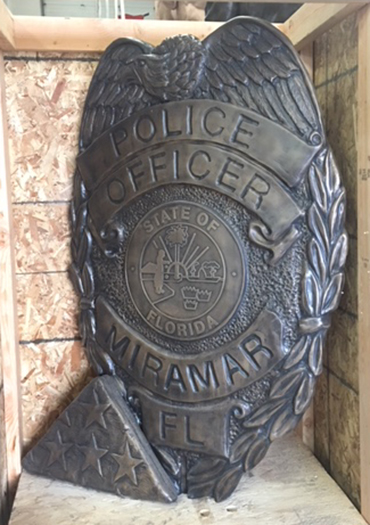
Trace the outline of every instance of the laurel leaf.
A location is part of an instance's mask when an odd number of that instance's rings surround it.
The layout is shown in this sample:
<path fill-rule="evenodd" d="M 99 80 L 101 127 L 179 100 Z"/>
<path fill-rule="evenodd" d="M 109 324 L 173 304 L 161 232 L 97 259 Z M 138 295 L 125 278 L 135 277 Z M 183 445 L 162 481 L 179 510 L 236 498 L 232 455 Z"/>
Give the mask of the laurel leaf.
<path fill-rule="evenodd" d="M 93 273 L 91 268 L 90 265 L 86 264 L 83 267 L 82 275 L 81 277 L 83 289 L 83 295 L 87 298 L 91 299 L 94 295 L 95 288 L 94 283 Z"/>
<path fill-rule="evenodd" d="M 295 389 L 295 388 L 300 381 L 304 372 L 304 368 L 298 368 L 281 376 L 273 385 L 270 392 L 270 396 L 274 398 L 279 398 L 287 396 L 291 390 Z"/>
<path fill-rule="evenodd" d="M 294 399 L 293 405 L 294 407 L 294 414 L 298 415 L 302 414 L 308 407 L 311 401 L 313 394 L 313 390 L 315 381 L 312 375 L 306 374 L 301 383 Z"/>
<path fill-rule="evenodd" d="M 342 189 L 338 197 L 333 204 L 329 216 L 329 225 L 330 235 L 332 239 L 335 239 L 339 233 L 343 230 L 344 226 L 345 216 L 345 207 L 346 201 L 344 189 Z"/>
<path fill-rule="evenodd" d="M 336 194 L 340 187 L 340 178 L 338 170 L 331 151 L 329 150 L 327 153 L 325 160 L 326 185 L 327 186 L 328 194 Z"/>
<path fill-rule="evenodd" d="M 247 420 L 243 422 L 243 427 L 247 428 L 264 425 L 269 419 L 285 405 L 286 401 L 283 399 L 279 399 L 277 400 L 272 400 L 265 404 L 260 408 Z"/>
<path fill-rule="evenodd" d="M 300 337 L 297 342 L 293 347 L 284 365 L 284 369 L 289 369 L 298 364 L 304 357 L 307 351 L 309 343 L 309 339 L 306 337 Z"/>
<path fill-rule="evenodd" d="M 245 457 L 243 467 L 245 471 L 252 470 L 265 456 L 270 446 L 270 442 L 267 437 L 261 436 L 253 442 L 248 451 Z"/>
<path fill-rule="evenodd" d="M 290 403 L 289 404 L 284 411 L 278 416 L 273 425 L 271 429 L 270 436 L 269 436 L 271 441 L 281 437 L 286 434 L 290 432 L 296 425 L 298 421 L 298 417 L 292 414 Z"/>
<path fill-rule="evenodd" d="M 303 307 L 309 315 L 314 316 L 318 314 L 321 302 L 321 289 L 318 282 L 316 277 L 311 271 L 307 269 L 303 281 L 302 299 Z"/>
<path fill-rule="evenodd" d="M 344 281 L 344 273 L 339 273 L 334 275 L 326 289 L 324 294 L 323 301 L 322 314 L 328 313 L 336 309 L 339 303 L 341 296 L 342 289 Z"/>
<path fill-rule="evenodd" d="M 230 461 L 233 463 L 241 460 L 241 459 L 249 449 L 249 448 L 258 435 L 258 432 L 254 431 L 252 432 L 246 432 L 237 438 L 231 447 L 230 457 Z"/>
<path fill-rule="evenodd" d="M 330 258 L 329 269 L 330 274 L 340 272 L 344 266 L 348 251 L 348 237 L 346 233 L 342 233 L 339 237 L 334 247 Z"/>
<path fill-rule="evenodd" d="M 242 476 L 243 472 L 240 464 L 231 468 L 226 472 L 218 482 L 215 488 L 214 495 L 215 501 L 219 502 L 223 501 L 229 497 L 235 489 L 239 482 Z"/>
<path fill-rule="evenodd" d="M 312 195 L 313 199 L 319 206 L 321 210 L 325 213 L 327 212 L 328 208 L 327 194 L 322 175 L 315 164 L 310 168 L 309 179 L 310 188 Z"/>
<path fill-rule="evenodd" d="M 316 377 L 320 375 L 322 371 L 323 364 L 323 338 L 320 333 L 315 335 L 313 340 L 311 344 L 311 350 L 310 348 L 308 363 L 311 370 Z"/>
<path fill-rule="evenodd" d="M 308 256 L 311 267 L 315 272 L 319 282 L 324 282 L 326 277 L 325 253 L 323 253 L 323 249 L 319 243 L 317 242 L 315 238 L 312 238 L 308 246 Z"/>
<path fill-rule="evenodd" d="M 329 241 L 327 228 L 319 211 L 317 206 L 314 203 L 310 208 L 308 214 L 308 220 L 309 226 L 312 232 L 318 241 L 322 246 L 325 250 L 327 254 L 329 250 Z"/>
<path fill-rule="evenodd" d="M 187 497 L 191 499 L 206 497 L 211 497 L 213 492 L 216 479 L 211 480 L 206 482 L 200 483 L 189 483 L 187 493 Z"/>
<path fill-rule="evenodd" d="M 197 461 L 194 466 L 191 467 L 188 473 L 188 480 L 193 480 L 195 479 L 199 482 L 207 481 L 208 479 L 212 479 L 220 473 L 225 466 L 226 460 L 220 458 L 216 458 L 204 457 Z"/>

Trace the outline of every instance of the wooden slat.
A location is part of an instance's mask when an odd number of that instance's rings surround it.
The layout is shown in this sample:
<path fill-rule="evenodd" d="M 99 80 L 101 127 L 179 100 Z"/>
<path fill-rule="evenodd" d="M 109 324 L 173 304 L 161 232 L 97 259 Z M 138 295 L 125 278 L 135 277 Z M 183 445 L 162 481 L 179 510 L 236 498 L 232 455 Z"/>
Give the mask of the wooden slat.
<path fill-rule="evenodd" d="M 113 40 L 123 37 L 130 37 L 140 39 L 155 45 L 161 43 L 164 38 L 180 34 L 190 34 L 202 39 L 221 26 L 222 22 L 165 21 L 147 20 L 149 21 L 131 20 L 97 19 L 48 17 L 15 16 L 14 20 L 16 49 L 20 50 L 41 51 L 78 51 L 97 52 L 104 51 Z"/>
<path fill-rule="evenodd" d="M 18 345 L 17 312 L 15 284 L 14 238 L 12 224 L 10 183 L 10 173 L 5 96 L 4 65 L 2 53 L 0 53 L 0 336 L 3 368 L 5 425 L 7 450 L 8 478 L 10 490 L 16 485 L 20 473 L 21 441 L 20 376 Z"/>
<path fill-rule="evenodd" d="M 13 18 L 9 10 L 5 4 L 4 0 L 0 0 L 0 49 L 5 49 L 9 50 L 14 48 L 14 35 Z"/>
<path fill-rule="evenodd" d="M 366 2 L 349 2 L 345 3 L 338 3 L 332 4 L 328 3 L 324 3 L 308 5 L 304 5 L 283 24 L 283 31 L 290 39 L 295 47 L 299 50 L 314 40 L 353 12 L 364 6 Z"/>
<path fill-rule="evenodd" d="M 361 471 L 361 507 L 362 513 L 366 520 L 370 523 L 370 6 L 360 12 L 359 23 L 358 88 L 358 135 L 357 139 L 358 153 L 358 256 L 358 271 L 359 317 L 358 321 L 359 353 L 360 422 L 360 449 Z"/>

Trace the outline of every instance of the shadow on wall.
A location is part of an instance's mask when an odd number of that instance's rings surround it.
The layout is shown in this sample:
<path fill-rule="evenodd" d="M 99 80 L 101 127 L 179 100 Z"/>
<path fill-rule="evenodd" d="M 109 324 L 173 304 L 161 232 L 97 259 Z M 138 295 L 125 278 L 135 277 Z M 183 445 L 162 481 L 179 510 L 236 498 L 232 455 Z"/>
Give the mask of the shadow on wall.
<path fill-rule="evenodd" d="M 296 3 L 241 3 L 227 2 L 223 3 L 215 2 L 196 1 L 192 2 L 184 1 L 167 1 L 159 0 L 155 2 L 156 19 L 164 20 L 225 21 L 238 16 L 253 16 L 277 23 L 285 22 L 302 4 Z"/>

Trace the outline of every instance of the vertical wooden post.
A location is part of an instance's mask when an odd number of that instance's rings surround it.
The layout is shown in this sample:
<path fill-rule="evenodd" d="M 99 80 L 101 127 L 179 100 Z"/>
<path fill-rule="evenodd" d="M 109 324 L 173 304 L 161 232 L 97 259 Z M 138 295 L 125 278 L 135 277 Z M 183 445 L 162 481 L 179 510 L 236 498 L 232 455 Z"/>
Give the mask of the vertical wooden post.
<path fill-rule="evenodd" d="M 298 428 L 298 432 L 304 444 L 308 446 L 313 453 L 314 451 L 314 405 L 312 400 L 310 405 L 306 411 Z M 306 68 L 312 80 L 313 78 L 313 43 L 310 43 L 300 50 L 300 57 Z"/>
<path fill-rule="evenodd" d="M 361 471 L 361 511 L 365 519 L 370 523 L 370 5 L 359 12 L 358 95 L 358 135 L 357 139 L 358 149 L 358 268 L 359 326 L 358 330 L 359 342 L 359 382 L 360 404 L 360 449 Z"/>
<path fill-rule="evenodd" d="M 2 355 L 6 444 L 8 479 L 9 492 L 12 492 L 16 486 L 21 469 L 21 420 L 20 397 L 20 376 L 17 314 L 17 304 L 15 282 L 14 237 L 12 229 L 11 197 L 10 182 L 10 171 L 5 94 L 4 63 L 2 54 L 0 51 L 0 351 Z"/>

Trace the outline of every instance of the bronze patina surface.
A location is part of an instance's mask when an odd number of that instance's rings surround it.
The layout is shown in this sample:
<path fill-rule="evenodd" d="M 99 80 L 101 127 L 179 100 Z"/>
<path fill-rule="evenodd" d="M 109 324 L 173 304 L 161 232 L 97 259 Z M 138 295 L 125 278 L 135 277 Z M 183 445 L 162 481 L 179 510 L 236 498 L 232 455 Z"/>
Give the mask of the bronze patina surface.
<path fill-rule="evenodd" d="M 99 457 L 99 469 L 89 470 L 79 463 L 74 447 L 80 443 L 81 429 L 64 436 L 59 428 L 61 441 L 72 443 L 59 466 L 59 477 L 89 486 L 96 487 L 143 499 L 166 493 L 165 501 L 174 499 L 168 486 L 191 497 L 213 496 L 218 502 L 231 495 L 244 471 L 252 469 L 265 455 L 271 442 L 294 429 L 311 400 L 316 379 L 321 372 L 323 346 L 332 311 L 337 308 L 343 284 L 343 270 L 347 249 L 347 237 L 344 231 L 345 195 L 325 135 L 311 83 L 299 57 L 285 36 L 267 23 L 251 18 L 235 18 L 201 42 L 188 35 L 170 38 L 155 48 L 142 42 L 126 39 L 115 41 L 103 55 L 91 83 L 83 113 L 72 208 L 72 276 L 81 298 L 81 331 L 90 361 L 102 381 L 116 375 L 107 392 L 120 384 L 120 394 L 136 419 L 121 410 L 121 420 L 145 445 L 146 470 L 141 476 L 125 477 L 118 490 L 108 453 Z M 97 427 L 88 442 L 98 450 L 108 450 L 123 428 L 112 424 L 104 436 Z M 148 478 L 146 473 L 159 469 L 151 464 L 150 447 L 163 467 L 163 475 Z M 38 471 L 54 476 L 45 461 Z"/>

